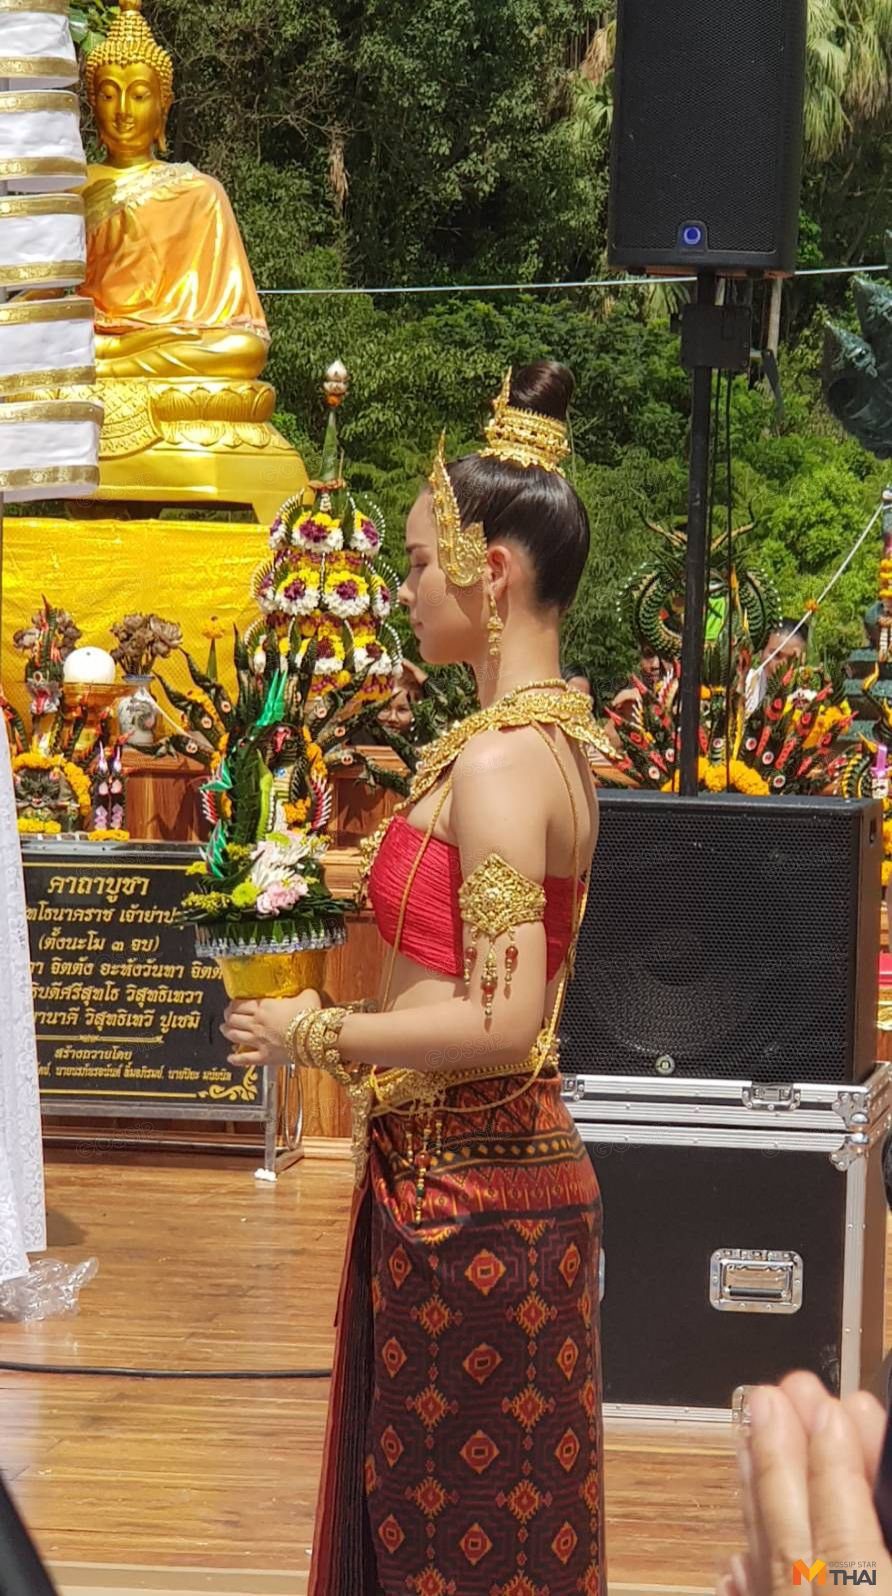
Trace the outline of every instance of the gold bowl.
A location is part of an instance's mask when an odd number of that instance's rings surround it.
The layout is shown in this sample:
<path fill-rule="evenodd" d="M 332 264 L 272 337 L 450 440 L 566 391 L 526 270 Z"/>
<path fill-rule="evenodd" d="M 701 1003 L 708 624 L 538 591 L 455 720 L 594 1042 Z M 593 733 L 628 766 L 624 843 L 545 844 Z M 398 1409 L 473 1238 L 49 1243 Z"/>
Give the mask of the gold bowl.
<path fill-rule="evenodd" d="M 324 979 L 325 950 L 274 953 L 258 953 L 247 956 L 232 957 L 218 954 L 216 958 L 228 997 L 232 1000 L 258 998 L 287 998 L 299 996 L 307 988 L 320 989 Z"/>

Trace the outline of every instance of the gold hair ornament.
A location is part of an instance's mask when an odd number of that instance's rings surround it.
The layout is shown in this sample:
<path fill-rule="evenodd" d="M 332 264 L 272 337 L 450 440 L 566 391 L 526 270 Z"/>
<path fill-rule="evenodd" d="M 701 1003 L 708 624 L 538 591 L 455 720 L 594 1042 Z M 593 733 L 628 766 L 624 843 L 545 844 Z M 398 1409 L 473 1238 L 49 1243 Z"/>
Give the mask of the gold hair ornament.
<path fill-rule="evenodd" d="M 510 987 L 518 962 L 518 950 L 513 940 L 517 924 L 539 922 L 545 917 L 546 899 L 543 887 L 523 876 L 497 853 L 491 853 L 472 873 L 462 885 L 459 892 L 459 903 L 462 919 L 471 929 L 473 941 L 465 953 L 464 972 L 465 985 L 470 985 L 472 969 L 476 958 L 476 945 L 482 933 L 489 938 L 489 946 L 480 980 L 486 1018 L 491 1018 L 498 981 L 498 968 L 494 942 L 500 936 L 509 932 L 510 940 L 505 953 L 505 985 Z"/>
<path fill-rule="evenodd" d="M 485 570 L 487 547 L 481 522 L 475 522 L 463 527 L 459 507 L 448 472 L 444 448 L 445 434 L 442 434 L 429 478 L 433 499 L 438 536 L 439 564 L 450 582 L 461 589 L 469 588 L 481 580 Z"/>
<path fill-rule="evenodd" d="M 510 405 L 511 373 L 510 367 L 504 378 L 500 393 L 493 402 L 493 416 L 486 426 L 487 447 L 480 451 L 482 458 L 497 458 L 527 467 L 537 467 L 547 472 L 562 474 L 561 461 L 571 453 L 566 423 L 534 411 Z"/>
<path fill-rule="evenodd" d="M 139 62 L 151 67 L 159 79 L 163 109 L 167 112 L 173 102 L 173 63 L 171 57 L 156 40 L 141 13 L 142 0 L 119 0 L 119 11 L 112 22 L 106 37 L 85 59 L 85 78 L 88 97 L 93 102 L 95 94 L 95 79 L 100 68 L 107 65 L 126 66 Z"/>

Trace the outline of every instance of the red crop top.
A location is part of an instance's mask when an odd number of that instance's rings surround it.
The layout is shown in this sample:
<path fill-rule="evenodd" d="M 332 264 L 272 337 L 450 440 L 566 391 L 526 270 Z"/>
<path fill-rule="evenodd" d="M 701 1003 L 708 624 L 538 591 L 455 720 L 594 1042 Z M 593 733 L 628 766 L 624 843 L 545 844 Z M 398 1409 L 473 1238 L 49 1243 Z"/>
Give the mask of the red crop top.
<path fill-rule="evenodd" d="M 458 897 L 462 881 L 459 848 L 433 837 L 425 848 L 408 900 L 399 951 L 425 969 L 459 979 L 464 969 L 464 939 Z M 423 834 L 398 815 L 390 823 L 369 876 L 368 894 L 378 929 L 388 946 L 394 944 L 402 899 L 407 880 L 423 843 Z M 543 884 L 546 896 L 544 923 L 547 940 L 547 977 L 551 981 L 565 960 L 572 934 L 573 886 L 571 878 L 546 878 Z"/>

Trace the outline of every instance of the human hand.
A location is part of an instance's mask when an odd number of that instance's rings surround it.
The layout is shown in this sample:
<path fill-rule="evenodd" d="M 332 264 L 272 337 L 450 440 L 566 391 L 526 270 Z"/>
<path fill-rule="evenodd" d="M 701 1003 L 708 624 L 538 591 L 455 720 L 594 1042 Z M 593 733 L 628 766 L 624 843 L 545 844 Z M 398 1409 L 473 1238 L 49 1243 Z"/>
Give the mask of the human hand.
<path fill-rule="evenodd" d="M 233 1044 L 234 1051 L 228 1055 L 228 1062 L 244 1067 L 280 1067 L 291 1062 L 285 1047 L 285 1038 L 291 1023 L 301 1011 L 321 1008 L 321 1000 L 318 992 L 308 989 L 297 997 L 285 999 L 274 998 L 233 1001 L 227 1006 L 221 1030 L 224 1037 Z"/>
<path fill-rule="evenodd" d="M 716 1596 L 789 1596 L 795 1563 L 800 1560 L 810 1568 L 818 1558 L 831 1567 L 876 1564 L 876 1589 L 892 1594 L 892 1564 L 871 1497 L 883 1443 L 886 1416 L 877 1401 L 862 1391 L 840 1401 L 832 1397 L 814 1375 L 800 1371 L 787 1377 L 778 1387 L 756 1387 L 750 1398 L 751 1424 L 739 1455 L 747 1551 L 732 1558 L 728 1570 L 718 1583 Z"/>

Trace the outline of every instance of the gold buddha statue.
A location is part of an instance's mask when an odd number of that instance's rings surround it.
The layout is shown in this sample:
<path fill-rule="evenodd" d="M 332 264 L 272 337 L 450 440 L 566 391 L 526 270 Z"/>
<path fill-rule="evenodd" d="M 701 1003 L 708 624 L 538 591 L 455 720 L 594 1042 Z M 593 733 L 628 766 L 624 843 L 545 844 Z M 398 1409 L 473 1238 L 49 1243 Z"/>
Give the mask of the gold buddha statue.
<path fill-rule="evenodd" d="M 165 128 L 173 97 L 173 65 L 141 15 L 142 0 L 123 0 L 106 38 L 88 55 L 85 65 L 86 90 L 106 160 L 89 168 L 85 198 L 89 265 L 82 291 L 95 302 L 98 380 L 106 414 L 102 437 L 100 498 L 129 501 L 252 506 L 259 520 L 269 523 L 282 500 L 308 480 L 299 455 L 269 423 L 275 404 L 275 389 L 257 380 L 268 358 L 269 334 L 235 217 L 222 185 L 190 165 L 166 162 Z"/>

